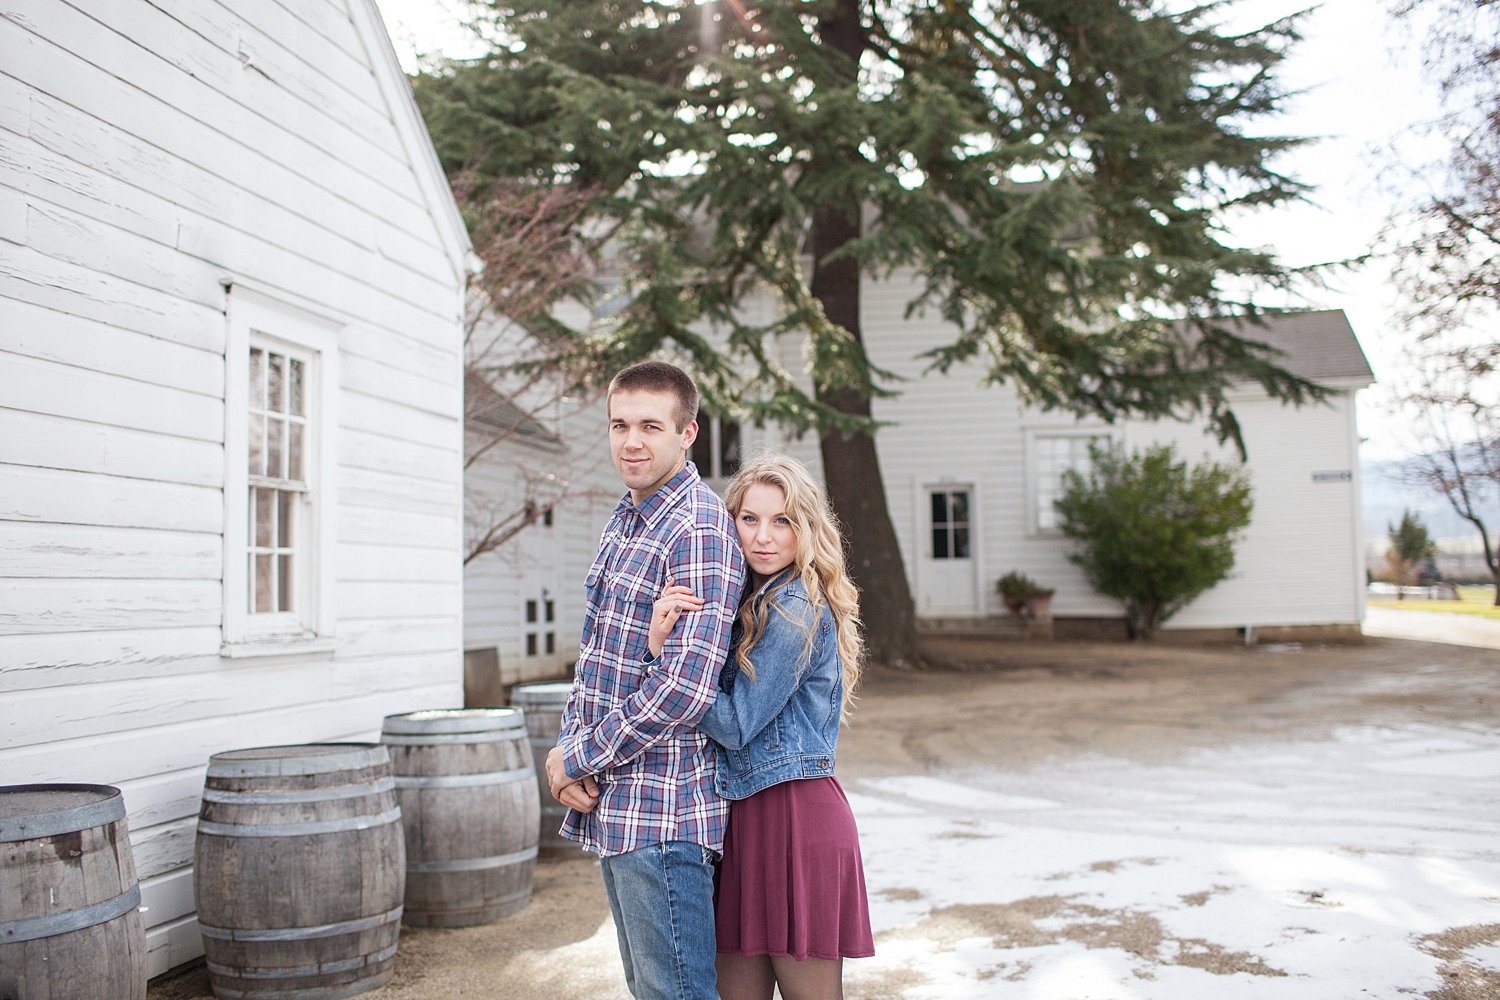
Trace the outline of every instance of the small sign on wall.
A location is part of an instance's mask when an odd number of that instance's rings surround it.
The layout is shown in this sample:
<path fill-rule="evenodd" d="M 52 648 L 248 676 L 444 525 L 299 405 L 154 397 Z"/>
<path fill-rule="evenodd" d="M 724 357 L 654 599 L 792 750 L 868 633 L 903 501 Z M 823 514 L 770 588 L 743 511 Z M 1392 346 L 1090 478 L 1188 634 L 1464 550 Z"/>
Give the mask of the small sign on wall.
<path fill-rule="evenodd" d="M 1352 472 L 1349 470 L 1331 470 L 1327 471 L 1316 471 L 1312 473 L 1312 480 L 1316 483 L 1343 482 L 1348 482 L 1352 480 Z"/>

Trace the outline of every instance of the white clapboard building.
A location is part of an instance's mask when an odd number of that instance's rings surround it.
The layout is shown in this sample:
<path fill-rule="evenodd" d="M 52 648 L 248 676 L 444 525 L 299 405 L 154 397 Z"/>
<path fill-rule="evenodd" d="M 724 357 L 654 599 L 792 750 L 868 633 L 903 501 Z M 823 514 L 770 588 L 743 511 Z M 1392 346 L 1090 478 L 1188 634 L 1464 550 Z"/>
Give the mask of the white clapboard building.
<path fill-rule="evenodd" d="M 863 294 L 864 334 L 873 363 L 902 377 L 894 398 L 876 400 L 877 446 L 888 503 L 919 618 L 936 628 L 965 628 L 1002 619 L 1007 614 L 995 583 L 1016 569 L 1056 592 L 1052 604 L 1058 635 L 1124 636 L 1120 603 L 1092 592 L 1080 568 L 1067 559 L 1074 546 L 1058 530 L 1052 503 L 1059 495 L 1065 470 L 1086 468 L 1091 441 L 1111 441 L 1129 450 L 1170 442 L 1186 460 L 1238 463 L 1238 451 L 1215 441 L 1202 421 L 1094 421 L 1028 408 L 1006 387 L 983 386 L 978 365 L 957 365 L 944 375 L 928 371 L 923 353 L 949 342 L 954 332 L 939 318 L 905 311 L 918 286 L 899 272 L 887 281 L 868 283 Z M 1373 381 L 1371 370 L 1342 310 L 1282 314 L 1243 334 L 1281 350 L 1287 368 L 1332 390 L 1325 403 L 1294 407 L 1270 398 L 1258 386 L 1243 386 L 1228 394 L 1244 436 L 1255 505 L 1251 525 L 1240 541 L 1232 575 L 1166 623 L 1163 631 L 1249 638 L 1358 636 L 1365 608 L 1355 394 Z M 816 440 L 786 441 L 747 428 L 748 448 L 778 444 L 816 468 L 821 465 Z"/>
<path fill-rule="evenodd" d="M 976 367 L 956 367 L 946 375 L 926 373 L 920 355 L 952 336 L 939 319 L 903 315 L 916 286 L 897 277 L 865 290 L 865 334 L 873 362 L 907 378 L 896 398 L 875 401 L 875 417 L 890 422 L 876 437 L 886 492 L 919 616 L 934 621 L 993 619 L 1006 614 L 995 581 L 1010 570 L 1020 570 L 1056 592 L 1052 607 L 1061 634 L 1123 634 L 1121 605 L 1092 591 L 1079 568 L 1067 559 L 1073 545 L 1057 531 L 1052 502 L 1059 494 L 1064 470 L 1084 468 L 1091 440 L 1110 440 L 1130 450 L 1168 441 L 1189 461 L 1239 462 L 1235 448 L 1217 443 L 1201 422 L 1123 420 L 1111 425 L 1027 408 L 1006 387 L 981 387 Z M 1205 630 L 1220 634 L 1357 636 L 1363 615 L 1364 584 L 1355 394 L 1374 378 L 1342 310 L 1287 313 L 1242 333 L 1283 351 L 1287 368 L 1332 390 L 1328 402 L 1294 407 L 1270 398 L 1257 386 L 1242 386 L 1228 395 L 1242 429 L 1255 506 L 1251 525 L 1240 542 L 1233 574 L 1165 624 L 1166 631 Z M 817 457 L 812 442 L 801 446 L 808 458 Z"/>
<path fill-rule="evenodd" d="M 85 781 L 123 788 L 145 906 L 152 976 L 199 955 L 190 863 L 205 760 L 221 749 L 376 736 L 384 714 L 458 703 L 461 696 L 463 295 L 472 249 L 372 0 L 119 0 L 84 4 L 15 0 L 0 15 L 0 784 Z"/>
<path fill-rule="evenodd" d="M 961 365 L 944 375 L 927 372 L 920 353 L 945 343 L 951 332 L 939 319 L 904 314 L 917 286 L 899 276 L 864 288 L 865 334 L 873 362 L 902 376 L 899 395 L 875 402 L 878 449 L 889 505 L 919 617 L 933 627 L 963 630 L 995 624 L 1007 614 L 994 585 L 1009 570 L 1020 570 L 1056 592 L 1052 606 L 1058 636 L 1124 635 L 1121 605 L 1094 592 L 1068 556 L 1073 545 L 1058 531 L 1052 506 L 1066 470 L 1085 468 L 1091 441 L 1110 440 L 1130 450 L 1170 441 L 1187 460 L 1240 461 L 1234 448 L 1217 444 L 1200 422 L 1122 420 L 1112 425 L 1026 408 L 1008 388 L 982 386 L 979 368 Z M 1343 312 L 1336 310 L 1284 314 L 1244 333 L 1284 351 L 1288 368 L 1332 390 L 1327 402 L 1297 408 L 1272 399 L 1250 385 L 1229 394 L 1244 437 L 1256 507 L 1231 576 L 1165 624 L 1165 632 L 1252 639 L 1357 636 L 1364 595 L 1355 394 L 1373 381 L 1371 371 Z M 555 527 L 518 546 L 509 561 L 471 566 L 466 581 L 466 646 L 505 646 L 500 659 L 507 681 L 560 673 L 576 651 L 581 580 L 613 500 L 568 512 L 566 533 Z M 745 426 L 704 414 L 694 458 L 707 480 L 720 489 L 743 457 L 765 447 L 784 450 L 821 469 L 816 438 L 790 439 L 776 428 Z M 527 653 L 535 599 L 544 592 L 566 594 L 557 641 L 563 653 L 540 673 Z M 560 452 L 590 439 L 584 430 L 554 439 Z M 792 370 L 802 363 L 800 344 L 786 342 L 783 361 Z M 604 465 L 598 495 L 618 494 L 618 483 Z M 602 441 L 605 413 L 599 404 L 591 433 Z M 470 477 L 470 493 L 496 488 L 484 477 Z M 524 545 L 545 547 L 545 558 L 530 558 Z"/>
<path fill-rule="evenodd" d="M 1201 421 L 1090 421 L 1026 408 L 1008 388 L 981 386 L 978 367 L 957 367 L 945 376 L 927 372 L 921 352 L 942 344 L 952 331 L 934 319 L 902 317 L 912 286 L 891 281 L 865 287 L 865 333 L 874 363 L 905 376 L 898 396 L 875 401 L 876 418 L 887 422 L 876 436 L 888 503 L 919 617 L 938 630 L 988 630 L 1006 615 L 995 581 L 1015 569 L 1056 590 L 1052 608 L 1058 636 L 1124 636 L 1124 613 L 1118 603 L 1095 593 L 1068 555 L 1074 548 L 1057 527 L 1052 505 L 1067 469 L 1085 469 L 1091 441 L 1112 441 L 1130 450 L 1170 441 L 1187 460 L 1239 463 L 1238 450 L 1215 442 Z M 1358 636 L 1365 610 L 1355 397 L 1374 377 L 1342 310 L 1284 314 L 1244 333 L 1286 352 L 1287 367 L 1331 389 L 1328 401 L 1300 407 L 1273 400 L 1255 386 L 1229 394 L 1245 440 L 1256 508 L 1230 577 L 1167 623 L 1163 633 L 1253 640 Z M 465 482 L 472 501 L 516 491 L 516 469 L 544 461 L 588 475 L 588 490 L 578 490 L 554 512 L 552 523 L 528 529 L 505 549 L 471 562 L 465 575 L 465 649 L 496 654 L 503 684 L 563 676 L 577 651 L 583 577 L 620 487 L 604 452 L 604 407 L 597 403 L 564 427 L 504 443 Z M 767 447 L 794 453 L 817 473 L 822 465 L 813 434 L 794 440 L 776 427 L 745 426 L 704 412 L 692 458 L 705 478 L 720 491 L 741 460 Z M 801 348 L 788 340 L 782 354 L 788 367 L 801 363 Z"/>

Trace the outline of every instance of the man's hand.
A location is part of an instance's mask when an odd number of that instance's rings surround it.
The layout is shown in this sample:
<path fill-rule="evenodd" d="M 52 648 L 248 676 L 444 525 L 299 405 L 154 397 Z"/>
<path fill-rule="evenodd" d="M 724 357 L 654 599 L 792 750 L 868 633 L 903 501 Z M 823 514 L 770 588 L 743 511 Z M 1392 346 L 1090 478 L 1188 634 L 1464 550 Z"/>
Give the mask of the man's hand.
<path fill-rule="evenodd" d="M 561 747 L 554 747 L 548 754 L 546 765 L 550 794 L 560 803 L 579 812 L 589 813 L 597 804 L 599 794 L 596 780 L 591 775 L 575 780 L 567 774 L 564 763 L 564 755 Z"/>

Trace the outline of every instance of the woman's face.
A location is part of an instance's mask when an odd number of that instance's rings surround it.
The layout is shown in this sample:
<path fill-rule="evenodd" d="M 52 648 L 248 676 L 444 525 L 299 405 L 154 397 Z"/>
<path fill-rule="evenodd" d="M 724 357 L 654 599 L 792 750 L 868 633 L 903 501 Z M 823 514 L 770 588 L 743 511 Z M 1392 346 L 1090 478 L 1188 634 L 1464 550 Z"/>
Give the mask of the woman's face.
<path fill-rule="evenodd" d="M 792 564 L 795 560 L 797 535 L 785 513 L 785 493 L 779 486 L 757 482 L 745 490 L 736 519 L 736 524 L 746 560 L 754 576 L 762 579 L 771 577 Z"/>

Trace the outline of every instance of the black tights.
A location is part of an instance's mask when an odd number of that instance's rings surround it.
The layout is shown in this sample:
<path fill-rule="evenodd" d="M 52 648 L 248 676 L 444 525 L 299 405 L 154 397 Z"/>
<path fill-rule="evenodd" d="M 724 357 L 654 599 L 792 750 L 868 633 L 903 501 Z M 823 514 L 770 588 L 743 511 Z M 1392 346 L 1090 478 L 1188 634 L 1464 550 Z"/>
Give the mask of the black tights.
<path fill-rule="evenodd" d="M 842 959 L 824 959 L 810 958 L 800 961 L 788 956 L 748 956 L 740 954 L 720 953 L 717 957 L 718 990 L 722 1000 L 771 1000 L 774 987 L 779 989 L 782 1000 L 842 1000 Z"/>

